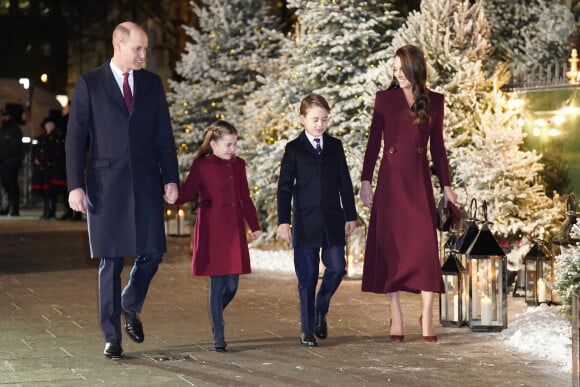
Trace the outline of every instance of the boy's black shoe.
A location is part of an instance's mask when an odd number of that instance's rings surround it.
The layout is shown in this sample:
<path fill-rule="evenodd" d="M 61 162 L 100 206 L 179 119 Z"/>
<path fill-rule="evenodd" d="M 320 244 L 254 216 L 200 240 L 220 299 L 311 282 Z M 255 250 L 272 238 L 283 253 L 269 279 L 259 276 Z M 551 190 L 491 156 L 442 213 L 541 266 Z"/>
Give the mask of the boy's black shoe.
<path fill-rule="evenodd" d="M 123 350 L 119 341 L 116 341 L 112 342 L 107 342 L 105 346 L 104 353 L 103 353 L 105 357 L 112 359 L 119 359 L 123 357 L 124 355 Z"/>

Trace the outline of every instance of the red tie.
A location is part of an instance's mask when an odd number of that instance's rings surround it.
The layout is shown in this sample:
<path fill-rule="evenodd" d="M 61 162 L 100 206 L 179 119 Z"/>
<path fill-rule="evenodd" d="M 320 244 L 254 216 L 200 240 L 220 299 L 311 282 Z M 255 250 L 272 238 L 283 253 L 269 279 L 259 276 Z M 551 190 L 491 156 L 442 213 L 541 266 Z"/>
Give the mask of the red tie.
<path fill-rule="evenodd" d="M 129 73 L 123 73 L 124 78 L 123 79 L 123 93 L 126 106 L 129 112 L 130 110 L 131 112 L 132 102 L 132 95 L 129 83 L 128 81 Z"/>

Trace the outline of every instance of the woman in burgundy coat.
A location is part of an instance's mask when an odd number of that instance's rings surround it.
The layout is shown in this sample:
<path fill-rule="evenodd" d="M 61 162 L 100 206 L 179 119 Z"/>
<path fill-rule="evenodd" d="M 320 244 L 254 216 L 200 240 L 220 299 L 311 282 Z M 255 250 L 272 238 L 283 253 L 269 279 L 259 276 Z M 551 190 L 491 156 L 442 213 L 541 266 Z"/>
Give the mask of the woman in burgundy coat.
<path fill-rule="evenodd" d="M 362 291 L 389 294 L 391 309 L 390 341 L 403 341 L 404 329 L 399 297 L 399 291 L 421 293 L 423 305 L 420 320 L 423 338 L 427 342 L 437 342 L 432 320 L 433 294 L 445 292 L 438 255 L 436 228 L 436 213 L 430 171 L 425 148 L 429 142 L 431 157 L 446 201 L 456 202 L 456 196 L 451 186 L 449 169 L 443 137 L 443 120 L 444 102 L 443 95 L 431 91 L 426 88 L 427 69 L 422 50 L 407 44 L 396 51 L 394 62 L 394 76 L 389 88 L 376 94 L 374 112 L 364 159 L 360 196 L 363 203 L 372 208 L 363 269 Z M 373 173 L 381 145 L 381 138 L 384 143 L 384 152 L 382 157 L 374 199 L 371 184 Z"/>
<path fill-rule="evenodd" d="M 214 349 L 219 352 L 226 352 L 223 311 L 235 296 L 238 285 L 239 275 L 251 272 L 244 220 L 250 228 L 254 239 L 258 238 L 261 234 L 257 211 L 251 199 L 245 168 L 245 161 L 235 155 L 237 132 L 234 126 L 220 119 L 209 127 L 204 136 L 204 141 L 194 159 L 188 176 L 180 189 L 176 204 L 183 204 L 198 194 L 198 206 L 191 273 L 195 276 L 210 276 L 210 286 L 209 303 L 214 335 Z"/>

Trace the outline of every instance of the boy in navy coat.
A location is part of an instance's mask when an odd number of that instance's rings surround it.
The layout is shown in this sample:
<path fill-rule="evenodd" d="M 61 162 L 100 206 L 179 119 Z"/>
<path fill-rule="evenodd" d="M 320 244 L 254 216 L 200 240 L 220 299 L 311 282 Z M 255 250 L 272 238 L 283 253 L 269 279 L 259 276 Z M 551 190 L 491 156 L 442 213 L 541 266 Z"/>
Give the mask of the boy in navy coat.
<path fill-rule="evenodd" d="M 281 165 L 277 195 L 278 231 L 281 238 L 293 245 L 295 270 L 297 276 L 300 301 L 301 321 L 302 332 L 300 340 L 303 346 L 317 346 L 315 335 L 322 340 L 327 337 L 326 315 L 329 309 L 330 299 L 337 289 L 346 271 L 345 251 L 346 237 L 355 230 L 357 217 L 352 183 L 341 141 L 325 133 L 327 127 L 330 108 L 325 98 L 317 94 L 310 94 L 301 101 L 300 109 L 301 121 L 305 129 L 298 137 L 287 144 Z M 316 294 L 321 248 L 322 250 L 322 261 L 326 268 L 318 294 Z M 293 225 L 291 230 L 291 212 Z"/>

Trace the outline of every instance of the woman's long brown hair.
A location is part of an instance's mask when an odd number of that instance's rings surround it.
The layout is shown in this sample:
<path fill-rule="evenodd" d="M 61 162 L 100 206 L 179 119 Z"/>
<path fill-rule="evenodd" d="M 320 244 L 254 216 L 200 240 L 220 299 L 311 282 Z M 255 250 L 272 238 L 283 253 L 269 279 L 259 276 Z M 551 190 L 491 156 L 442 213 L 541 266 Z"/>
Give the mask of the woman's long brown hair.
<path fill-rule="evenodd" d="M 426 86 L 427 74 L 427 67 L 423 52 L 418 47 L 411 45 L 406 45 L 399 48 L 395 53 L 395 57 L 399 57 L 401 64 L 401 68 L 406 78 L 412 85 L 412 91 L 414 103 L 411 109 L 415 124 L 430 122 L 428 91 Z M 394 89 L 399 87 L 397 80 L 393 77 L 388 89 Z"/>

